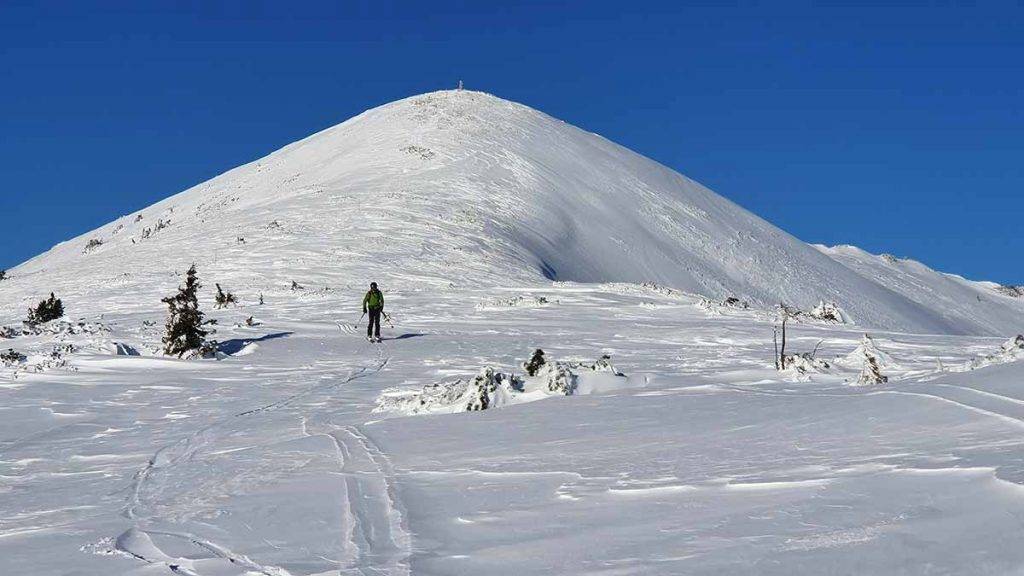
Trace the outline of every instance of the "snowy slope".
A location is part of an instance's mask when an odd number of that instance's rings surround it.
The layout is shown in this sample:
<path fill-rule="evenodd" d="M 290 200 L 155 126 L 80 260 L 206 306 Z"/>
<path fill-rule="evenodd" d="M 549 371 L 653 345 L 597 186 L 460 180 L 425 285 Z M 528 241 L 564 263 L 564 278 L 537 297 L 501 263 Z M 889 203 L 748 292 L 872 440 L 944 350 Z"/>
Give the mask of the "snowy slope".
<path fill-rule="evenodd" d="M 0 312 L 9 314 L 51 289 L 73 299 L 76 310 L 95 305 L 104 310 L 127 291 L 135 293 L 195 261 L 219 282 L 258 291 L 272 291 L 295 281 L 327 285 L 375 278 L 390 286 L 500 285 L 509 281 L 542 282 L 552 279 L 588 282 L 651 281 L 719 299 L 732 295 L 765 306 L 782 301 L 807 309 L 820 300 L 835 301 L 861 326 L 919 332 L 1009 335 L 1024 321 L 1024 300 L 994 298 L 952 314 L 947 305 L 961 296 L 936 285 L 922 295 L 915 278 L 874 275 L 800 241 L 700 185 L 642 156 L 529 108 L 475 91 L 444 91 L 412 97 L 374 109 L 62 245 L 14 269 L 11 275 L 25 301 L 0 303 Z M 87 243 L 94 239 L 103 243 L 83 255 Z"/>
<path fill-rule="evenodd" d="M 607 574 L 1019 574 L 1024 568 L 1022 466 L 1024 348 L 1014 339 L 1023 301 L 998 294 L 990 284 L 974 283 L 847 248 L 827 249 L 806 245 L 680 175 L 608 142 L 519 105 L 474 92 L 440 92 L 388 104 L 52 249 L 11 271 L 0 291 L 0 353 L 13 349 L 0 364 L 0 574 L 83 575 L 289 576 Z M 159 354 L 166 309 L 158 299 L 172 293 L 193 260 L 199 268 L 201 308 L 218 323 L 219 360 L 180 360 Z M 820 298 L 834 300 L 862 326 L 829 324 L 802 316 L 789 323 L 789 351 L 815 352 L 820 371 L 774 370 L 770 305 L 781 299 L 808 308 Z M 355 325 L 364 288 L 371 278 L 381 282 L 393 320 L 381 344 L 368 344 Z M 537 347 L 581 374 L 574 394 L 560 392 L 555 368 L 512 386 Z M 20 331 L 26 308 L 52 290 L 63 298 L 68 317 L 36 333 Z M 507 374 L 484 412 L 459 409 L 478 400 L 477 374 Z M 869 351 L 887 382 L 858 384 Z M 238 295 L 238 306 L 213 308 L 215 282 Z M 930 332 L 999 334 L 999 338 L 873 330 L 867 339 L 864 325 Z M 720 306 L 689 292 L 751 300 L 749 308 Z M 624 375 L 595 369 L 605 354 Z"/>

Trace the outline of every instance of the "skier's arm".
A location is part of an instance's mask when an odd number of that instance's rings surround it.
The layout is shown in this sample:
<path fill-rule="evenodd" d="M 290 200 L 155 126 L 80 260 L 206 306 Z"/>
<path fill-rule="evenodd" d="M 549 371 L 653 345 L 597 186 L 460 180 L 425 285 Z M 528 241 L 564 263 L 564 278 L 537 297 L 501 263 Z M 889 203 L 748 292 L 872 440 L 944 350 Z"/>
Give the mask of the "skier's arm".
<path fill-rule="evenodd" d="M 367 293 L 364 297 L 363 301 L 362 302 L 362 308 L 364 315 L 367 311 L 367 305 L 369 298 L 369 293 Z"/>
<path fill-rule="evenodd" d="M 384 307 L 384 299 L 383 294 L 381 291 L 379 296 L 380 306 L 380 310 L 383 311 Z"/>

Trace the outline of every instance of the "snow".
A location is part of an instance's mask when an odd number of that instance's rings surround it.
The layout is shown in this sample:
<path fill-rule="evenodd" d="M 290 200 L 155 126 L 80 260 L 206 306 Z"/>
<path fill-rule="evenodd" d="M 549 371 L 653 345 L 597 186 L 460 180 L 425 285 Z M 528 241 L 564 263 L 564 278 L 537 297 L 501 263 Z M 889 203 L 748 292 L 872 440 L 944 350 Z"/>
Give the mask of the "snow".
<path fill-rule="evenodd" d="M 1024 301 L 998 293 L 993 285 L 942 275 L 914 262 L 804 244 L 691 181 L 603 139 L 489 94 L 438 92 L 388 104 L 66 243 L 15 268 L 0 285 L 0 323 L 13 328 L 0 349 L 13 348 L 28 359 L 0 369 L 0 573 L 44 575 L 607 574 L 1008 574 L 1024 570 L 1021 431 L 1024 427 L 1023 365 L 1017 342 Z M 201 309 L 218 322 L 219 360 L 181 360 L 158 355 L 168 296 L 193 260 L 199 272 Z M 471 381 L 489 366 L 497 400 L 485 410 L 467 411 L 468 397 L 419 410 L 379 409 L 382 399 Z M 774 370 L 772 330 L 779 301 L 804 309 L 833 302 L 848 323 L 823 322 L 802 314 L 787 325 L 787 352 L 827 362 L 828 370 Z M 358 307 L 370 279 L 382 285 L 393 321 L 379 345 L 363 340 Z M 52 290 L 63 300 L 68 317 L 35 330 L 20 330 L 25 310 Z M 867 352 L 876 358 L 888 382 L 856 387 Z M 545 350 L 549 371 L 527 376 L 522 364 L 537 347 Z M 239 297 L 239 305 L 214 309 L 215 283 Z M 557 361 L 573 375 L 551 389 Z M 615 369 L 587 367 L 608 354 Z M 731 296 L 750 306 L 722 304 Z"/>

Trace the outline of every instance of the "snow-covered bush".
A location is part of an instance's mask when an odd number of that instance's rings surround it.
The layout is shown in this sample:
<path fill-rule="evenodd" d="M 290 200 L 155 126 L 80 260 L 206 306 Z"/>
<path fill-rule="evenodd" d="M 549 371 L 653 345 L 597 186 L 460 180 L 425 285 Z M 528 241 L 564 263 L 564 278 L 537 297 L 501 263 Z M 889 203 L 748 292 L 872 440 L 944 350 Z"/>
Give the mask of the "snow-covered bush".
<path fill-rule="evenodd" d="M 847 317 L 839 306 L 833 302 L 820 301 L 811 311 L 809 315 L 816 319 L 836 323 L 847 323 Z"/>
<path fill-rule="evenodd" d="M 152 227 L 148 227 L 143 230 L 141 236 L 142 239 L 147 239 L 151 237 L 155 233 L 169 226 L 171 222 L 169 218 L 166 222 L 162 219 L 158 219 L 156 225 Z"/>
<path fill-rule="evenodd" d="M 508 404 L 510 391 L 522 391 L 522 381 L 514 375 L 494 371 L 492 367 L 486 367 L 468 383 L 464 396 L 467 400 L 465 411 L 477 411 Z"/>
<path fill-rule="evenodd" d="M 873 338 L 868 335 L 864 334 L 860 343 L 856 349 L 840 361 L 847 365 L 861 370 L 857 380 L 859 385 L 869 385 L 880 384 L 888 382 L 888 376 L 882 375 L 882 369 L 892 364 L 892 360 L 890 356 L 879 349 Z"/>
<path fill-rule="evenodd" d="M 863 368 L 858 378 L 858 383 L 864 385 L 882 384 L 888 382 L 888 377 L 882 374 L 877 359 L 873 356 L 866 356 Z"/>
<path fill-rule="evenodd" d="M 811 353 L 800 353 L 796 354 L 787 354 L 781 357 L 782 371 L 792 371 L 799 375 L 824 372 L 828 371 L 831 367 L 829 363 L 823 359 L 817 358 Z"/>
<path fill-rule="evenodd" d="M 54 293 L 51 292 L 49 298 L 42 301 L 34 308 L 30 308 L 28 312 L 27 323 L 30 325 L 36 325 L 45 323 L 59 318 L 64 315 L 64 308 L 61 300 L 55 297 Z"/>
<path fill-rule="evenodd" d="M 131 345 L 120 342 L 111 342 L 107 349 L 112 353 L 119 356 L 140 356 L 139 351 Z"/>
<path fill-rule="evenodd" d="M 528 376 L 535 376 L 542 366 L 543 367 L 546 363 L 544 356 L 545 354 L 543 350 L 538 348 L 533 353 L 528 361 L 523 364 L 523 366 Z"/>
<path fill-rule="evenodd" d="M 731 296 L 722 301 L 722 306 L 727 307 L 745 309 L 749 308 L 749 304 L 745 301 L 740 300 L 739 298 Z"/>
<path fill-rule="evenodd" d="M 93 238 L 95 239 L 90 239 L 84 248 L 82 253 L 89 253 L 99 247 L 103 244 L 102 240 Z"/>
<path fill-rule="evenodd" d="M 295 291 L 298 290 L 302 290 L 306 289 L 304 287 L 293 280 L 291 286 L 291 290 Z"/>
<path fill-rule="evenodd" d="M 199 309 L 197 293 L 201 285 L 198 280 L 194 263 L 187 272 L 185 286 L 180 286 L 177 294 L 161 299 L 169 308 L 168 317 L 165 325 L 166 333 L 162 340 L 165 354 L 181 357 L 188 356 L 210 357 L 216 352 L 216 342 L 207 342 L 205 337 L 213 331 L 203 327 L 214 322 L 204 320 L 204 315 Z"/>
<path fill-rule="evenodd" d="M 230 304 L 237 304 L 236 297 L 230 292 L 224 292 L 218 282 L 216 285 L 217 293 L 215 299 L 215 308 L 225 308 Z"/>
<path fill-rule="evenodd" d="M 478 310 L 493 309 L 518 308 L 530 308 L 547 306 L 552 303 L 549 299 L 544 296 L 517 295 L 512 297 L 500 298 L 478 304 L 476 307 Z"/>
<path fill-rule="evenodd" d="M 14 366 L 25 363 L 28 357 L 12 349 L 8 349 L 0 354 L 0 362 L 6 367 Z"/>
<path fill-rule="evenodd" d="M 1003 343 L 998 351 L 994 353 L 970 360 L 964 366 L 964 371 L 972 370 L 995 364 L 1011 362 L 1024 358 L 1024 335 L 1018 335 Z"/>
<path fill-rule="evenodd" d="M 1002 285 L 995 288 L 995 290 L 1005 295 L 1013 297 L 1018 298 L 1024 297 L 1024 285 Z M 2 274 L 0 274 L 0 279 L 2 279 Z"/>
<path fill-rule="evenodd" d="M 505 373 L 488 366 L 472 378 L 430 384 L 418 390 L 400 389 L 387 390 L 378 397 L 376 411 L 410 415 L 424 413 L 449 413 L 490 409 L 512 404 L 535 401 L 553 396 L 568 396 L 578 394 L 589 394 L 622 387 L 628 382 L 627 378 L 613 367 L 608 356 L 603 356 L 595 362 L 583 362 L 577 361 L 559 362 L 546 359 L 542 351 L 536 350 L 529 361 L 523 363 L 533 374 L 522 377 L 513 373 Z"/>
<path fill-rule="evenodd" d="M 7 278 L 7 271 L 4 269 L 0 269 L 0 281 L 6 280 Z"/>

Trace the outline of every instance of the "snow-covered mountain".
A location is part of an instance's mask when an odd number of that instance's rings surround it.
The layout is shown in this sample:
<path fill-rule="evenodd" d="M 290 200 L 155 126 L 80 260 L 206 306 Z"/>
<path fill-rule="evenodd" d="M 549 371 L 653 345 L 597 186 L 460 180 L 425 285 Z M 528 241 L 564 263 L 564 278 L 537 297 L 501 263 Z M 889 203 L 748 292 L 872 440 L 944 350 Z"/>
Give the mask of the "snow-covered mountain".
<path fill-rule="evenodd" d="M 609 141 L 526 107 L 478 91 L 443 91 L 416 96 L 381 106 L 58 246 L 10 271 L 12 278 L 0 286 L 0 312 L 8 322 L 23 313 L 25 306 L 53 289 L 77 312 L 109 310 L 128 293 L 154 300 L 176 284 L 173 275 L 195 260 L 205 277 L 236 288 L 269 293 L 290 288 L 291 281 L 310 286 L 362 285 L 371 277 L 394 289 L 539 283 L 555 280 L 587 282 L 654 282 L 717 299 L 733 296 L 765 306 L 783 302 L 807 309 L 821 300 L 836 302 L 857 324 L 882 329 L 931 333 L 1004 335 L 1018 332 L 1024 323 L 1024 300 L 998 293 L 992 285 L 949 277 L 917 264 L 868 255 L 853 248 L 824 249 L 808 245 L 688 178 Z"/>

